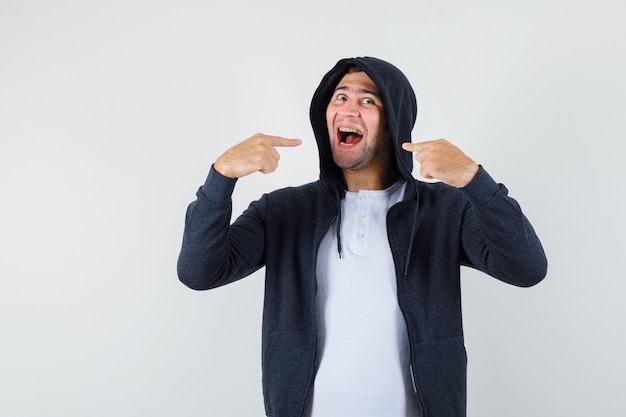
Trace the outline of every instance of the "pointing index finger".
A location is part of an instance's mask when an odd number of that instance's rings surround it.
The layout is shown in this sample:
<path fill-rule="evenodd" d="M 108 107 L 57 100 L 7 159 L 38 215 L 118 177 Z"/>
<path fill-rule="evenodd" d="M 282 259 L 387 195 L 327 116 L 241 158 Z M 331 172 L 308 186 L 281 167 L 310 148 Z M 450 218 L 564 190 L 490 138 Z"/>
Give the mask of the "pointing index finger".
<path fill-rule="evenodd" d="M 302 139 L 282 138 L 284 137 L 273 136 L 272 139 L 272 145 L 275 147 L 293 147 L 298 146 L 302 143 Z"/>
<path fill-rule="evenodd" d="M 416 142 L 414 143 L 410 142 L 406 142 L 402 144 L 402 148 L 407 151 L 412 152 L 418 152 L 426 148 L 436 141 L 430 140 L 428 141 Z"/>
<path fill-rule="evenodd" d="M 423 143 L 419 143 L 405 142 L 403 143 L 402 144 L 402 148 L 407 151 L 410 152 L 417 152 L 424 147 Z"/>

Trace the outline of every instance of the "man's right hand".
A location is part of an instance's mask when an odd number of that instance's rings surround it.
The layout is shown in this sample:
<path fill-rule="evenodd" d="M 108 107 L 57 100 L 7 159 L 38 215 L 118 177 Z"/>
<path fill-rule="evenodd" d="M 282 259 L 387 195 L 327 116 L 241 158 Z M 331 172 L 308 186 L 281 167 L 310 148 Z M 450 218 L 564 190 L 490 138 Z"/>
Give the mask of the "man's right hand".
<path fill-rule="evenodd" d="M 273 172 L 277 167 L 280 156 L 275 147 L 295 147 L 302 143 L 302 139 L 291 139 L 257 133 L 251 137 L 226 151 L 223 155 L 219 157 L 213 166 L 214 170 L 224 176 L 232 178 L 239 178 L 258 171 L 265 174 Z"/>

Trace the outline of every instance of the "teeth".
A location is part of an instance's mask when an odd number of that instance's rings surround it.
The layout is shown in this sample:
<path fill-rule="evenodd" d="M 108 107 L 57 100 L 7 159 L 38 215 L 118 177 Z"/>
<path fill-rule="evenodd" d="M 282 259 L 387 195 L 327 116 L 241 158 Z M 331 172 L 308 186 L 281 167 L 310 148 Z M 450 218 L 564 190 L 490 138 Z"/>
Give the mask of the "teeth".
<path fill-rule="evenodd" d="M 351 128 L 344 127 L 340 127 L 339 130 L 340 132 L 347 133 L 354 133 L 361 136 L 363 135 L 362 132 L 359 131 L 355 129 Z"/>

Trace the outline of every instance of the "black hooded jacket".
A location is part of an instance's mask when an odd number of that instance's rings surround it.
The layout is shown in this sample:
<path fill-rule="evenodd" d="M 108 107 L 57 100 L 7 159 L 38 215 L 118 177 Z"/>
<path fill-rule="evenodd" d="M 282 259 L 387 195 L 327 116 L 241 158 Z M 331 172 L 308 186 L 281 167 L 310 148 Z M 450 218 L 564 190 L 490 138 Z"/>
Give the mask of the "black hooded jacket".
<path fill-rule="evenodd" d="M 264 195 L 231 224 L 231 197 L 236 181 L 222 176 L 212 169 L 187 211 L 182 247 L 178 262 L 178 278 L 192 289 L 210 289 L 233 282 L 265 266 L 265 286 L 262 337 L 263 392 L 267 417 L 298 417 L 303 415 L 315 376 L 316 350 L 316 327 L 314 312 L 316 288 L 316 261 L 319 244 L 334 222 L 340 221 L 340 201 L 344 193 L 343 177 L 332 159 L 324 112 L 336 86 L 350 65 L 356 65 L 372 79 L 382 94 L 395 147 L 396 162 L 402 176 L 410 182 L 403 201 L 393 206 L 387 214 L 388 238 L 396 271 L 399 305 L 406 321 L 411 353 L 410 365 L 417 397 L 425 417 L 461 417 L 466 415 L 466 362 L 461 313 L 460 266 L 472 267 L 507 283 L 524 287 L 538 283 L 546 275 L 547 261 L 540 243 L 532 227 L 504 186 L 495 182 L 482 167 L 470 184 L 460 190 L 443 184 L 417 181 L 412 176 L 412 154 L 401 149 L 401 142 L 409 142 L 417 111 L 415 96 L 407 79 L 397 68 L 380 59 L 364 57 L 340 60 L 323 78 L 312 99 L 310 117 L 319 149 L 320 180 L 305 185 L 277 190 Z"/>

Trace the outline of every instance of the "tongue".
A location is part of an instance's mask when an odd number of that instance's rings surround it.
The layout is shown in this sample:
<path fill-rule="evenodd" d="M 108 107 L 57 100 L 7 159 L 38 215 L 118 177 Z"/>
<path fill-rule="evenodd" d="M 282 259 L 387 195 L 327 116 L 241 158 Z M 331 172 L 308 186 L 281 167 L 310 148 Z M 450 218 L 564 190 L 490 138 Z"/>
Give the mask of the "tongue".
<path fill-rule="evenodd" d="M 348 144 L 353 144 L 358 142 L 361 138 L 361 136 L 354 134 L 350 134 L 352 135 L 348 135 L 345 139 L 345 143 Z"/>

